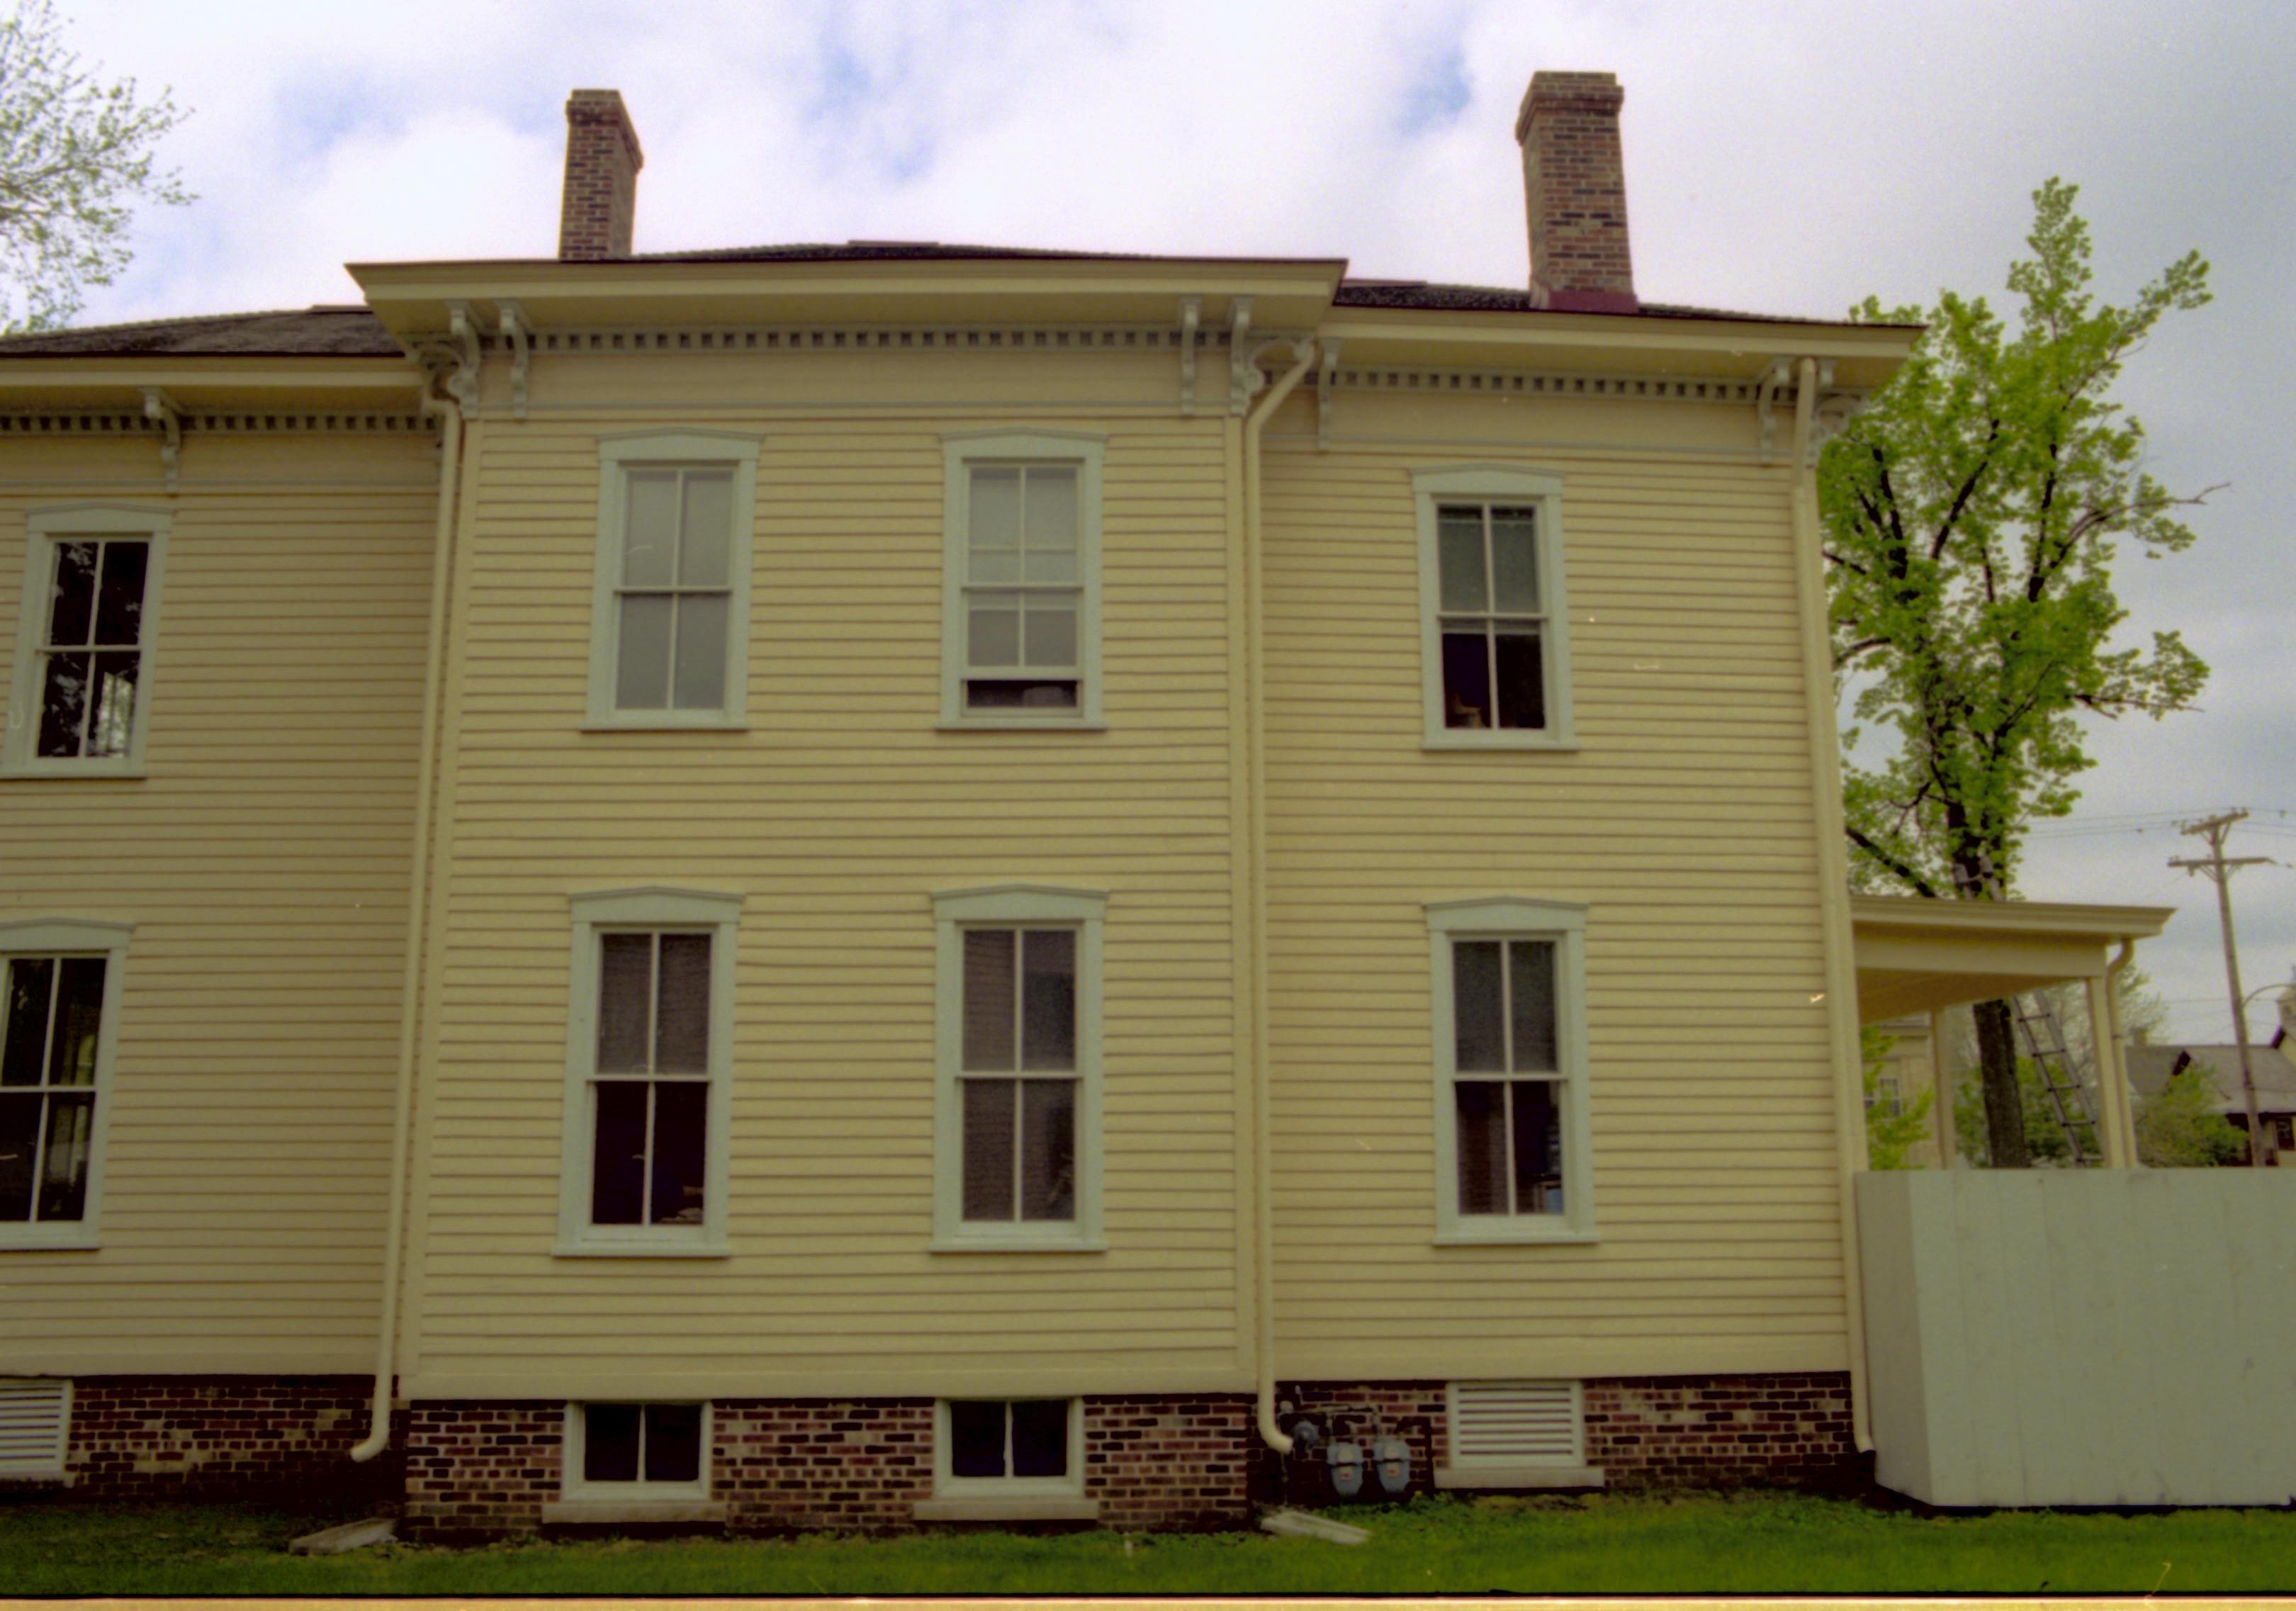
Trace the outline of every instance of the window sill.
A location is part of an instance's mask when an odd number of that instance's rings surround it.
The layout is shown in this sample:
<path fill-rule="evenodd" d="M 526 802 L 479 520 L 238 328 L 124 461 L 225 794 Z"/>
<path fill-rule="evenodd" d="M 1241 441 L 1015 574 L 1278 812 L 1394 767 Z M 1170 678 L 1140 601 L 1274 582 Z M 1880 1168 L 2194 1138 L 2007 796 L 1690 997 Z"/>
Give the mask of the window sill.
<path fill-rule="evenodd" d="M 1108 1251 L 1105 1238 L 1087 1238 L 1078 1236 L 1059 1239 L 1040 1236 L 960 1234 L 938 1237 L 929 1245 L 928 1251 L 933 1253 L 1095 1253 Z"/>
<path fill-rule="evenodd" d="M 540 1520 L 544 1525 L 658 1525 L 674 1524 L 723 1525 L 729 1510 L 726 1502 L 692 1499 L 598 1499 L 554 1500 L 544 1503 Z"/>
<path fill-rule="evenodd" d="M 936 730 L 944 733 L 987 731 L 1000 732 L 1036 731 L 1082 732 L 1104 732 L 1110 730 L 1107 721 L 1077 718 L 972 717 L 943 721 L 937 725 Z"/>
<path fill-rule="evenodd" d="M 636 733 L 685 733 L 733 735 L 747 734 L 750 729 L 746 720 L 591 720 L 581 725 L 577 731 L 587 735 Z"/>
<path fill-rule="evenodd" d="M 0 770 L 0 781 L 20 781 L 50 779 L 110 779 L 139 780 L 146 777 L 148 769 L 141 763 L 123 765 L 108 762 L 50 761 L 44 763 L 11 766 Z"/>
<path fill-rule="evenodd" d="M 997 1522 L 1043 1521 L 1097 1522 L 1100 1513 L 1099 1501 L 1079 1496 L 1021 1495 L 942 1498 L 916 1501 L 912 1508 L 914 1518 L 922 1522 Z"/>
<path fill-rule="evenodd" d="M 1507 1490 L 1597 1489 L 1607 1486 L 1603 1468 L 1592 1467 L 1517 1466 L 1496 1465 L 1485 1467 L 1437 1467 L 1432 1478 L 1438 1490 Z"/>
<path fill-rule="evenodd" d="M 1598 1233 L 1591 1229 L 1577 1229 L 1566 1225 L 1546 1226 L 1532 1223 L 1521 1225 L 1496 1225 L 1489 1227 L 1455 1227 L 1439 1230 L 1432 1240 L 1436 1245 L 1592 1245 L 1599 1240 Z"/>
<path fill-rule="evenodd" d="M 95 1230 L 74 1225 L 68 1231 L 44 1235 L 17 1225 L 0 1231 L 0 1253 L 56 1251 L 99 1251 L 102 1245 Z"/>
<path fill-rule="evenodd" d="M 724 1259 L 732 1257 L 731 1248 L 723 1242 L 561 1242 L 552 1248 L 553 1258 L 623 1258 Z"/>
<path fill-rule="evenodd" d="M 1575 753 L 1581 748 L 1573 736 L 1468 729 L 1423 735 L 1423 750 L 1496 752 L 1527 752 Z"/>

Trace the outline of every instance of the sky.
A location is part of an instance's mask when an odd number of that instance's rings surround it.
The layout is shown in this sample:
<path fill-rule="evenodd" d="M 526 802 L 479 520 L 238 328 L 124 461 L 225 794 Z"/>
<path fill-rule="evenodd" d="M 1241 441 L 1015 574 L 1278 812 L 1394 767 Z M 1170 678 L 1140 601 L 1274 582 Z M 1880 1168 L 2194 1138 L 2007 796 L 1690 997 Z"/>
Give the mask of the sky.
<path fill-rule="evenodd" d="M 2030 218 L 2030 192 L 2051 175 L 2080 185 L 2102 297 L 2118 302 L 2189 248 L 2210 259 L 2215 303 L 2170 318 L 2128 367 L 2117 393 L 2149 430 L 2147 467 L 2174 490 L 2206 494 L 2190 552 L 2158 561 L 2124 553 L 2116 571 L 2130 642 L 2176 626 L 2214 670 L 2196 713 L 2095 724 L 2080 806 L 2037 834 L 2019 883 L 2027 898 L 2176 907 L 2178 915 L 2139 955 L 2179 1040 L 2227 1040 L 2232 1030 L 2213 886 L 2166 865 L 2200 847 L 2176 825 L 2227 806 L 2251 809 L 2230 853 L 2274 857 L 2233 879 L 2244 983 L 2251 990 L 2296 974 L 2296 531 L 2285 510 L 2296 358 L 2296 8 L 2281 0 L 1765 3 L 1761 0 L 1418 0 L 1386 4 L 1113 0 L 1092 4 L 394 0 L 389 6 L 58 0 L 82 57 L 193 111 L 164 148 L 198 201 L 138 218 L 131 268 L 90 300 L 85 324 L 357 300 L 345 261 L 552 254 L 569 88 L 620 88 L 645 149 L 636 226 L 639 251 L 864 238 L 1172 253 L 1346 256 L 1357 275 L 1522 284 L 1528 270 L 1513 112 L 1533 70 L 1611 70 L 1626 87 L 1623 135 L 1636 289 L 1646 299 L 1833 317 L 1871 292 L 1889 304 L 1928 303 L 1940 286 L 1996 298 Z M 2276 1021 L 2268 990 L 2248 1015 L 2259 1038 Z"/>

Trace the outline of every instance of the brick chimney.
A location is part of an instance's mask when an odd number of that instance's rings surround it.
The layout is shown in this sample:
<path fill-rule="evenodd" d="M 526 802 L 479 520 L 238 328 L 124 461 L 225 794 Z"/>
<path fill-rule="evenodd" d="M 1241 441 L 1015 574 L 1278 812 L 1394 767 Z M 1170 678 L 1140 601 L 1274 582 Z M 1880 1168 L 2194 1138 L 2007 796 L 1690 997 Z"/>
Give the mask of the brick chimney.
<path fill-rule="evenodd" d="M 1619 119 L 1624 93 L 1611 72 L 1535 72 L 1519 111 L 1515 132 L 1523 157 L 1533 295 L 1557 311 L 1633 312 L 1639 307 L 1633 287 Z"/>
<path fill-rule="evenodd" d="M 570 95 L 565 107 L 568 127 L 559 257 L 562 260 L 594 260 L 628 256 L 632 250 L 636 177 L 644 159 L 620 93 L 611 89 L 576 89 Z"/>

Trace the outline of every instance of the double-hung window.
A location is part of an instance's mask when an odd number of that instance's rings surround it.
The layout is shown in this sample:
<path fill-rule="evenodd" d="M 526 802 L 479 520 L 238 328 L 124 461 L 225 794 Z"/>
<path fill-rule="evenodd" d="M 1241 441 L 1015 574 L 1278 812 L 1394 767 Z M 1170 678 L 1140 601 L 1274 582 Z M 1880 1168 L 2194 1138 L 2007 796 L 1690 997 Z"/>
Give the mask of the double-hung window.
<path fill-rule="evenodd" d="M 102 1171 L 102 1137 L 118 1028 L 122 966 L 128 933 L 125 925 L 45 921 L 0 926 L 0 1247 L 94 1246 Z"/>
<path fill-rule="evenodd" d="M 1416 472 L 1414 481 L 1419 524 L 1425 744 L 1436 748 L 1568 748 L 1573 742 L 1569 691 L 1568 621 L 1563 595 L 1560 478 L 1496 465 Z"/>
<path fill-rule="evenodd" d="M 1010 886 L 938 895 L 939 998 L 936 1247 L 1094 1249 L 1100 1245 L 1100 964 L 1103 895 Z"/>
<path fill-rule="evenodd" d="M 1430 905 L 1435 1035 L 1438 1240 L 1452 1241 L 1591 1239 L 1593 1234 L 1584 974 L 1585 908 L 1560 903 L 1502 899 Z"/>
<path fill-rule="evenodd" d="M 943 720 L 952 726 L 1093 726 L 1101 716 L 1099 556 L 1102 439 L 1068 432 L 956 433 L 944 438 L 947 473 Z"/>
<path fill-rule="evenodd" d="M 726 727 L 741 725 L 745 713 L 750 579 L 758 440 L 729 433 L 680 432 L 610 436 L 600 440 L 602 467 L 588 722 L 604 727 Z"/>
<path fill-rule="evenodd" d="M 142 768 L 149 705 L 149 669 L 162 551 L 169 522 L 166 514 L 102 506 L 37 513 L 28 522 L 27 570 L 4 756 L 9 770 L 82 774 L 134 773 Z"/>
<path fill-rule="evenodd" d="M 575 928 L 560 1248 L 562 1253 L 724 1253 L 733 967 L 739 897 L 659 889 L 578 895 L 573 901 Z"/>

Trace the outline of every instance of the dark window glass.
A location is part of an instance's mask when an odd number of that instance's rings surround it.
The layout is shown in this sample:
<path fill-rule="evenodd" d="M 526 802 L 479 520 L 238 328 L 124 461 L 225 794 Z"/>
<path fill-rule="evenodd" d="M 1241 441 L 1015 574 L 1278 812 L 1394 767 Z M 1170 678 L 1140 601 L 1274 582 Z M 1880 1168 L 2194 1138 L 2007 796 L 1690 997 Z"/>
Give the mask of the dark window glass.
<path fill-rule="evenodd" d="M 1078 683 L 1074 680 L 990 680 L 975 678 L 966 681 L 966 707 L 975 711 L 1054 709 L 1073 710 L 1078 706 Z"/>
<path fill-rule="evenodd" d="M 643 1223 L 649 1083 L 632 1081 L 603 1081 L 597 1083 L 591 1221 L 602 1225 Z"/>
<path fill-rule="evenodd" d="M 701 1081 L 664 1081 L 653 1085 L 655 1105 L 650 1222 L 701 1224 L 704 1218 L 708 1086 Z"/>
<path fill-rule="evenodd" d="M 94 614 L 99 547 L 94 542 L 60 542 L 56 547 L 56 563 L 48 642 L 55 646 L 81 646 L 89 644 Z"/>
<path fill-rule="evenodd" d="M 1023 1051 L 1021 1067 L 1030 1070 L 1072 1070 L 1075 1066 L 1075 934 L 1070 931 L 1042 930 L 1027 932 L 1022 937 L 1023 976 L 1022 982 Z"/>
<path fill-rule="evenodd" d="M 42 705 L 37 746 L 40 757 L 72 758 L 81 754 L 81 734 L 87 704 L 94 657 L 86 653 L 58 653 L 48 657 L 42 695 Z"/>
<path fill-rule="evenodd" d="M 0 1221 L 22 1221 L 30 1218 L 34 1196 L 34 1176 L 43 1110 L 43 1097 L 36 1093 L 0 1093 Z"/>
<path fill-rule="evenodd" d="M 701 1407 L 698 1405 L 652 1405 L 645 1407 L 644 1480 L 655 1483 L 692 1483 L 699 1478 L 701 1467 Z"/>
<path fill-rule="evenodd" d="M 1491 711 L 1489 667 L 1486 636 L 1482 631 L 1457 632 L 1445 630 L 1441 637 L 1446 727 L 1453 728 L 1488 728 L 1494 726 Z"/>
<path fill-rule="evenodd" d="M 1070 1221 L 1075 1217 L 1075 1081 L 1035 1080 L 1021 1081 L 1023 1103 L 1021 1218 L 1031 1221 Z"/>
<path fill-rule="evenodd" d="M 1017 933 L 1011 930 L 968 930 L 964 932 L 964 1032 L 962 1066 L 967 1070 L 1009 1071 L 1014 1067 L 1014 1024 Z"/>
<path fill-rule="evenodd" d="M 1513 1023 L 1512 1056 L 1507 1065 L 1513 1072 L 1550 1072 L 1559 1069 L 1554 986 L 1555 947 L 1552 941 L 1516 941 L 1508 943 Z"/>
<path fill-rule="evenodd" d="M 1014 1107 L 1018 1081 L 968 1079 L 962 1081 L 964 1102 L 963 1217 L 967 1220 L 1009 1221 L 1014 1219 Z"/>
<path fill-rule="evenodd" d="M 1070 1406 L 1066 1400 L 1016 1401 L 1011 1404 L 1013 1475 L 1016 1477 L 1059 1477 L 1067 1474 L 1068 1434 L 1067 1418 Z"/>
<path fill-rule="evenodd" d="M 709 1020 L 712 940 L 706 934 L 664 934 L 660 937 L 660 981 L 657 1010 L 657 1048 L 655 1067 L 658 1072 L 703 1073 L 709 1068 Z"/>
<path fill-rule="evenodd" d="M 640 1473 L 640 1405 L 591 1404 L 585 1410 L 584 1443 L 584 1480 L 592 1483 L 636 1482 Z"/>
<path fill-rule="evenodd" d="M 23 1086 L 42 1084 L 49 1011 L 56 960 L 47 958 L 16 958 L 7 963 L 7 999 L 4 1029 L 0 1029 L 0 1085 Z"/>
<path fill-rule="evenodd" d="M 53 1032 L 49 1072 L 49 1082 L 61 1085 L 89 1085 L 94 1084 L 106 966 L 103 958 L 71 958 L 61 959 L 55 1025 Z"/>
<path fill-rule="evenodd" d="M 1499 1081 L 1460 1081 L 1455 1084 L 1459 1205 L 1461 1214 L 1505 1213 L 1507 1210 L 1508 1140 L 1505 1121 L 1505 1084 Z"/>
<path fill-rule="evenodd" d="M 101 645 L 128 646 L 139 645 L 149 546 L 140 542 L 111 542 L 105 545 L 94 641 Z"/>
<path fill-rule="evenodd" d="M 84 1217 L 93 1114 L 94 1093 L 58 1092 L 48 1097 L 46 1138 L 41 1163 L 37 1216 L 38 1220 L 76 1221 Z"/>
<path fill-rule="evenodd" d="M 1461 1073 L 1501 1071 L 1505 1069 L 1504 1012 L 1501 991 L 1501 942 L 1494 941 L 1464 941 L 1454 943 L 1455 1047 L 1456 1068 Z"/>
<path fill-rule="evenodd" d="M 1005 1475 L 1004 1455 L 1007 1406 L 1003 1402 L 959 1401 L 949 1402 L 950 1467 L 952 1476 L 996 1478 Z"/>
<path fill-rule="evenodd" d="M 1513 1081 L 1512 1095 L 1513 1168 L 1515 1178 L 1515 1212 L 1526 1213 L 1560 1213 L 1563 1211 L 1560 1117 L 1556 1104 L 1556 1088 L 1551 1081 Z"/>
<path fill-rule="evenodd" d="M 1500 631 L 1495 638 L 1501 726 L 1511 728 L 1535 729 L 1546 727 L 1540 637 L 1537 629 Z"/>

